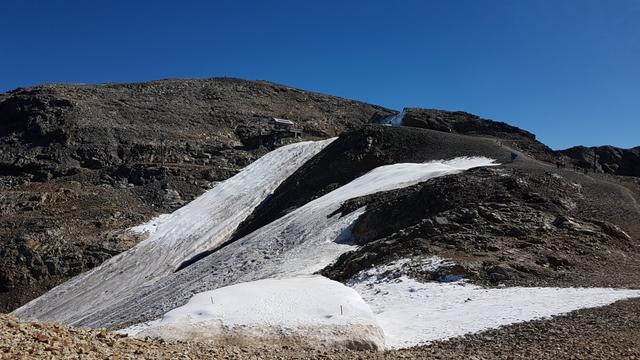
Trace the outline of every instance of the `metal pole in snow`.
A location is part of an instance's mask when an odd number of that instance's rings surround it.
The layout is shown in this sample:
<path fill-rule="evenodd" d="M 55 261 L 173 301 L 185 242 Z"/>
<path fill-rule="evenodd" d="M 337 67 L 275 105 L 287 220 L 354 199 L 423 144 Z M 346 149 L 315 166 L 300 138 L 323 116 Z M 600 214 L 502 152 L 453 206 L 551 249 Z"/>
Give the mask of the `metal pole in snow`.
<path fill-rule="evenodd" d="M 343 314 L 343 307 L 344 306 L 340 305 L 340 310 L 342 316 Z"/>

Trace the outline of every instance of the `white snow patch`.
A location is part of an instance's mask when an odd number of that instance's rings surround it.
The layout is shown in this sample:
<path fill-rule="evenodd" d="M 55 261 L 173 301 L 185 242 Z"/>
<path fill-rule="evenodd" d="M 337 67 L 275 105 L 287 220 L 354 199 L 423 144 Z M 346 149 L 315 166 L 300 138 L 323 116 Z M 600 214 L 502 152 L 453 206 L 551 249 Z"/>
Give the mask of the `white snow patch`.
<path fill-rule="evenodd" d="M 405 115 L 406 113 L 406 109 L 404 109 L 399 113 L 384 118 L 378 123 L 382 124 L 385 124 L 390 125 L 396 127 L 401 126 Z"/>
<path fill-rule="evenodd" d="M 378 167 L 345 185 L 305 205 L 244 237 L 219 253 L 212 259 L 219 258 L 225 263 L 216 263 L 219 268 L 236 269 L 237 282 L 249 281 L 277 276 L 289 276 L 311 274 L 327 266 L 343 253 L 353 249 L 354 245 L 350 241 L 350 229 L 355 220 L 366 210 L 362 208 L 341 217 L 340 214 L 330 215 L 336 212 L 346 200 L 378 192 L 409 186 L 436 177 L 456 173 L 473 167 L 497 165 L 494 160 L 482 157 L 462 157 L 451 160 L 422 163 L 402 163 Z M 259 265 L 254 266 L 250 269 L 242 265 L 260 259 Z M 265 254 L 269 257 L 269 261 L 262 260 Z"/>
<path fill-rule="evenodd" d="M 221 338 L 226 334 L 242 332 L 250 336 L 272 337 L 276 336 L 319 336 L 308 332 L 320 329 L 325 335 L 338 336 L 335 340 L 323 337 L 322 342 L 331 342 L 349 340 L 373 344 L 373 348 L 384 348 L 383 331 L 378 327 L 370 308 L 354 290 L 339 283 L 320 276 L 305 276 L 296 278 L 270 279 L 238 284 L 200 293 L 193 296 L 187 304 L 166 313 L 162 319 L 145 324 L 135 325 L 120 332 L 142 337 L 149 336 L 177 340 L 209 339 L 214 340 Z"/>
<path fill-rule="evenodd" d="M 299 244 L 283 254 L 281 258 L 282 263 L 275 272 L 290 275 L 313 273 L 320 270 L 334 261 L 344 252 L 352 250 L 354 246 L 349 242 L 351 225 L 366 210 L 362 208 L 344 216 L 337 215 L 328 216 L 338 210 L 344 201 L 373 193 L 405 187 L 433 178 L 462 171 L 473 167 L 497 165 L 494 160 L 482 157 L 468 158 L 463 157 L 447 161 L 437 161 L 425 163 L 405 163 L 381 166 L 318 199 L 311 202 L 282 218 L 249 235 L 246 241 L 255 241 L 260 238 L 292 236 L 299 236 Z"/>
<path fill-rule="evenodd" d="M 266 225 L 177 273 L 173 273 L 179 263 L 204 250 L 209 249 L 233 232 L 239 223 L 252 209 L 243 208 L 259 204 L 244 198 L 253 199 L 261 189 L 255 183 L 273 189 L 283 178 L 273 179 L 279 167 L 300 160 L 301 155 L 292 156 L 284 147 L 270 154 L 279 161 L 267 162 L 264 157 L 250 166 L 254 171 L 243 179 L 232 178 L 216 186 L 214 195 L 199 198 L 160 223 L 151 237 L 127 252 L 113 258 L 94 270 L 73 279 L 16 311 L 17 315 L 92 326 L 112 326 L 137 315 L 141 311 L 159 308 L 151 299 L 163 298 L 162 303 L 181 305 L 183 294 L 190 292 L 196 293 L 234 284 L 276 277 L 287 277 L 312 274 L 333 262 L 343 253 L 356 247 L 350 242 L 350 229 L 354 221 L 365 211 L 364 207 L 344 216 L 334 214 L 345 200 L 377 192 L 409 186 L 436 177 L 460 172 L 473 167 L 497 165 L 494 160 L 482 157 L 465 157 L 425 163 L 396 164 L 380 167 Z M 228 220 L 238 216 L 237 222 Z"/>
<path fill-rule="evenodd" d="M 172 273 L 183 262 L 204 251 L 214 249 L 226 241 L 241 222 L 287 178 L 304 163 L 332 142 L 336 138 L 314 142 L 301 142 L 279 148 L 263 156 L 229 179 L 219 184 L 183 207 L 170 214 L 162 215 L 144 224 L 131 228 L 130 231 L 148 234 L 148 238 L 131 249 L 112 258 L 101 265 L 66 282 L 15 311 L 16 315 L 35 313 L 40 320 L 54 319 L 70 323 L 128 295 L 135 294 L 141 287 L 148 286 L 159 279 Z"/>
<path fill-rule="evenodd" d="M 331 216 L 345 200 L 373 193 L 411 185 L 435 177 L 459 172 L 472 167 L 496 165 L 492 159 L 477 157 L 479 158 L 458 158 L 447 161 L 437 161 L 426 163 L 394 164 L 377 168 L 341 187 L 307 204 L 229 245 L 200 262 L 184 270 L 183 279 L 177 285 L 182 293 L 204 285 L 215 287 L 277 277 L 287 277 L 312 274 L 333 262 L 343 253 L 356 247 L 350 243 L 350 226 L 364 211 L 364 207 L 342 217 L 338 214 Z M 174 291 L 175 286 L 163 286 Z M 194 282 L 186 285 L 185 280 Z"/>
<path fill-rule="evenodd" d="M 128 230 L 133 233 L 142 235 L 151 236 L 155 233 L 159 225 L 171 218 L 171 214 L 160 214 L 147 222 L 130 228 Z"/>
<path fill-rule="evenodd" d="M 583 308 L 603 306 L 619 300 L 640 296 L 640 290 L 621 290 L 606 288 L 528 288 L 520 287 L 489 289 L 461 282 L 453 283 L 421 283 L 404 276 L 389 278 L 388 273 L 394 273 L 406 263 L 406 260 L 365 271 L 354 277 L 348 284 L 357 291 L 372 309 L 378 322 L 385 332 L 387 346 L 393 348 L 404 348 L 515 323 L 554 316 Z M 434 259 L 435 267 L 442 260 Z"/>

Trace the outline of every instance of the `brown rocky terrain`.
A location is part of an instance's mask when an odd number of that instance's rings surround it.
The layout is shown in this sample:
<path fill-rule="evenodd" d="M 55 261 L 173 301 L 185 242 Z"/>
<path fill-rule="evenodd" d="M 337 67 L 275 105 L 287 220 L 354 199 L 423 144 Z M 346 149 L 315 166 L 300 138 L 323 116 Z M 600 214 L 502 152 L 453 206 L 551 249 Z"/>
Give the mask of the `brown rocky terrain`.
<path fill-rule="evenodd" d="M 434 109 L 404 108 L 403 126 L 415 127 L 445 132 L 484 137 L 500 138 L 500 143 L 544 161 L 554 161 L 558 156 L 548 147 L 537 140 L 535 135 L 527 131 L 505 123 L 482 118 L 476 115 L 460 111 L 453 112 L 449 111 Z"/>

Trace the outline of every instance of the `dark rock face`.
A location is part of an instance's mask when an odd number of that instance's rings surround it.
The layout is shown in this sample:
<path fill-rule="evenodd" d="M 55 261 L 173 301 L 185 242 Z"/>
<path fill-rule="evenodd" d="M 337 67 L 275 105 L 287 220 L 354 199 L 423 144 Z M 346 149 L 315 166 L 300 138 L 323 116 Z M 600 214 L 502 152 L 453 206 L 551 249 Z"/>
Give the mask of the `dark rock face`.
<path fill-rule="evenodd" d="M 489 136 L 502 139 L 504 144 L 526 153 L 540 160 L 551 161 L 555 156 L 550 148 L 536 140 L 535 135 L 529 132 L 505 123 L 481 118 L 475 115 L 459 111 L 453 112 L 433 109 L 406 108 L 402 124 L 406 126 L 416 127 L 460 134 L 480 136 Z"/>
<path fill-rule="evenodd" d="M 392 112 L 383 108 L 354 101 L 303 91 L 272 83 L 223 78 L 204 80 L 167 80 L 136 84 L 94 85 L 49 85 L 16 90 L 0 95 L 0 310 L 10 310 L 72 276 L 96 266 L 108 258 L 131 247 L 139 240 L 122 231 L 128 227 L 144 222 L 155 214 L 170 212 L 190 201 L 217 182 L 228 178 L 269 150 L 255 142 L 256 136 L 270 127 L 265 120 L 271 117 L 290 118 L 303 128 L 308 139 L 334 136 Z"/>
<path fill-rule="evenodd" d="M 616 175 L 640 177 L 640 147 L 628 149 L 624 149 L 611 146 L 589 147 L 578 146 L 559 151 L 559 153 L 567 156 L 573 160 L 574 164 L 580 167 L 588 169 L 593 169 L 595 164 L 595 171 Z"/>
<path fill-rule="evenodd" d="M 340 208 L 343 215 L 366 205 L 367 210 L 357 221 L 353 228 L 353 240 L 362 248 L 344 255 L 333 265 L 323 270 L 323 274 L 337 280 L 346 280 L 361 270 L 401 258 L 419 258 L 436 255 L 452 259 L 461 266 L 446 273 L 414 273 L 414 277 L 436 281 L 447 275 L 463 276 L 481 283 L 536 286 L 544 285 L 593 286 L 640 286 L 636 273 L 640 267 L 640 233 L 632 217 L 624 219 L 618 216 L 618 205 L 636 217 L 640 216 L 632 201 L 626 198 L 624 189 L 619 193 L 610 191 L 607 185 L 583 185 L 588 179 L 574 172 L 555 173 L 530 163 L 525 169 L 508 166 L 470 170 L 462 174 L 434 179 L 411 187 L 350 200 Z M 596 216 L 592 211 L 594 206 L 600 210 Z M 606 196 L 612 197 L 609 202 L 601 201 Z"/>

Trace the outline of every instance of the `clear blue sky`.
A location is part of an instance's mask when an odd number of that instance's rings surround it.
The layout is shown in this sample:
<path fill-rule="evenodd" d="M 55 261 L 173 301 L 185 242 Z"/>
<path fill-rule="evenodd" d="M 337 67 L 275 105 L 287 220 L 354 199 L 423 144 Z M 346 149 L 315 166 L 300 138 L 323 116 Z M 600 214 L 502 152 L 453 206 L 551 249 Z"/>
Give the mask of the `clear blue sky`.
<path fill-rule="evenodd" d="M 269 80 L 302 88 L 366 101 L 397 109 L 408 106 L 463 110 L 526 128 L 555 149 L 578 144 L 594 145 L 607 144 L 628 147 L 640 145 L 640 0 L 505 0 L 305 1 L 135 1 L 19 0 L 3 2 L 0 12 L 0 91 L 47 82 L 130 82 L 172 77 L 203 77 L 226 76 Z"/>

